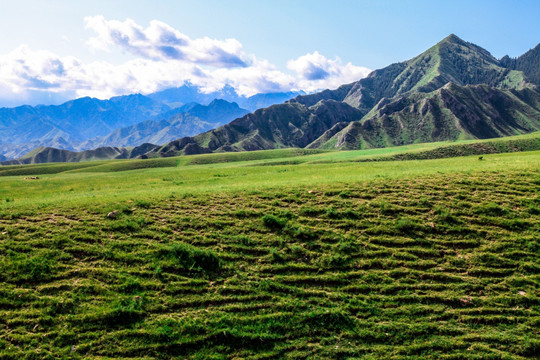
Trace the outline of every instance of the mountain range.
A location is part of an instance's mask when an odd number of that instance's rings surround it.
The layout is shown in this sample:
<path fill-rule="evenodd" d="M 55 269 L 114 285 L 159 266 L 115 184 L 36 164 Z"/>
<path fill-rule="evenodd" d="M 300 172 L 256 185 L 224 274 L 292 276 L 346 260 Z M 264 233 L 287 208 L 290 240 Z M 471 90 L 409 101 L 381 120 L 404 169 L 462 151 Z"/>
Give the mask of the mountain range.
<path fill-rule="evenodd" d="M 252 111 L 275 104 L 284 102 L 296 96 L 306 94 L 300 91 L 265 93 L 256 94 L 248 97 L 240 95 L 236 92 L 234 88 L 229 85 L 224 86 L 221 90 L 212 92 L 205 93 L 199 88 L 188 83 L 180 87 L 171 88 L 147 95 L 152 99 L 158 102 L 166 104 L 174 109 L 187 103 L 198 103 L 204 105 L 211 103 L 215 98 L 237 103 L 242 108 Z"/>
<path fill-rule="evenodd" d="M 162 144 L 180 137 L 195 135 L 224 124 L 253 110 L 252 106 L 266 106 L 289 99 L 300 93 L 284 93 L 258 94 L 251 97 L 239 96 L 231 87 L 226 87 L 220 92 L 204 93 L 197 86 L 185 85 L 181 87 L 151 94 L 146 96 L 139 94 L 114 97 L 108 100 L 101 100 L 87 97 L 69 101 L 61 105 L 37 106 L 24 106 L 0 109 L 0 160 L 16 158 L 38 147 L 51 147 L 70 150 L 86 150 L 101 146 L 137 146 L 149 141 Z M 250 110 L 241 108 L 235 100 L 242 101 Z M 217 98 L 225 101 L 215 102 Z"/>
<path fill-rule="evenodd" d="M 434 141 L 490 138 L 520 134 L 540 130 L 540 45 L 515 59 L 506 56 L 499 60 L 483 48 L 465 41 L 454 35 L 450 35 L 426 51 L 410 60 L 393 64 L 372 72 L 368 77 L 335 89 L 308 95 L 300 95 L 285 102 L 256 110 L 217 128 L 192 136 L 181 137 L 162 146 L 152 148 L 146 153 L 138 156 L 143 158 L 229 151 L 248 151 L 291 147 L 337 149 L 360 149 L 391 146 Z M 180 93 L 187 98 L 188 88 L 182 86 L 149 96 L 151 103 L 146 111 L 154 111 L 159 104 L 182 109 L 174 100 Z M 161 137 L 151 126 L 141 125 L 139 140 L 149 140 L 154 136 Z M 94 143 L 98 145 L 111 144 L 121 137 L 109 136 L 107 141 Z M 201 101 L 205 99 L 193 97 L 189 99 Z M 182 117 L 169 122 L 182 121 Z M 224 89 L 223 96 L 231 89 Z"/>
<path fill-rule="evenodd" d="M 290 147 L 340 149 L 359 149 L 401 145 L 419 142 L 466 139 L 480 139 L 520 134 L 540 130 L 540 93 L 538 89 L 538 47 L 515 59 L 496 59 L 487 50 L 451 35 L 413 59 L 373 71 L 368 77 L 336 89 L 297 97 L 285 103 L 258 110 L 219 128 L 191 137 L 185 137 L 171 142 L 144 155 L 150 157 L 228 151 L 258 150 Z"/>

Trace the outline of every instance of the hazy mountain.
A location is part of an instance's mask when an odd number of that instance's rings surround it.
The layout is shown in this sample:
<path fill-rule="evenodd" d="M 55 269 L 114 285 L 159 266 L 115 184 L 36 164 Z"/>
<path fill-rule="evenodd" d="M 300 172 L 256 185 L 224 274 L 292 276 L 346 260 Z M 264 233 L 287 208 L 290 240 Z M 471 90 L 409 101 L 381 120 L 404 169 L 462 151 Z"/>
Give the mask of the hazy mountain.
<path fill-rule="evenodd" d="M 3 154 L 4 158 L 0 161 L 15 159 L 25 154 L 38 147 L 43 146 L 41 141 L 33 141 L 28 143 L 18 144 L 0 144 L 0 154 Z M 63 149 L 67 149 L 74 150 L 71 145 L 64 140 L 60 137 L 57 138 L 49 139 L 46 141 L 51 147 Z"/>
<path fill-rule="evenodd" d="M 215 99 L 207 105 L 203 105 L 198 103 L 190 103 L 170 111 L 159 116 L 159 117 L 164 118 L 182 113 L 188 113 L 204 121 L 215 124 L 220 125 L 227 123 L 235 119 L 245 115 L 251 111 L 240 107 L 237 103 L 228 101 L 221 99 Z"/>
<path fill-rule="evenodd" d="M 187 84 L 180 87 L 167 89 L 148 95 L 151 99 L 168 105 L 173 108 L 179 107 L 193 102 L 198 104 L 207 105 L 215 99 L 220 99 L 237 103 L 240 107 L 252 111 L 261 108 L 284 102 L 296 96 L 304 94 L 303 92 L 281 92 L 257 94 L 249 97 L 238 95 L 234 88 L 228 85 L 218 91 L 207 93 L 202 92 L 202 90 L 195 85 Z"/>
<path fill-rule="evenodd" d="M 213 100 L 210 104 L 206 106 L 195 103 L 191 103 L 170 111 L 163 113 L 153 118 L 156 120 L 147 120 L 128 127 L 117 129 L 105 136 L 88 140 L 75 147 L 80 150 L 109 146 L 137 146 L 144 143 L 163 144 L 175 139 L 182 137 L 195 135 L 227 123 L 250 112 L 240 108 L 236 103 L 232 103 L 222 100 Z"/>
<path fill-rule="evenodd" d="M 481 47 L 464 41 L 453 34 L 410 61 L 397 63 L 373 72 L 366 78 L 339 88 L 305 96 L 299 96 L 285 103 L 258 110 L 217 129 L 192 137 L 178 139 L 152 152 L 147 156 L 167 156 L 218 151 L 256 150 L 289 147 L 365 148 L 423 142 L 469 138 L 484 138 L 512 135 L 540 130 L 540 94 L 537 88 L 522 71 L 507 67 Z M 536 65 L 530 60 L 531 69 Z"/>
<path fill-rule="evenodd" d="M 73 149 L 76 144 L 93 137 L 106 135 L 117 128 L 129 126 L 170 110 L 168 106 L 141 95 L 131 95 L 127 96 L 115 97 L 108 100 L 100 100 L 86 97 L 67 102 L 61 105 L 41 106 L 23 106 L 15 108 L 0 108 L 0 149 L 4 149 L 3 155 L 15 153 L 31 145 L 35 147 L 45 145 L 69 149 Z"/>

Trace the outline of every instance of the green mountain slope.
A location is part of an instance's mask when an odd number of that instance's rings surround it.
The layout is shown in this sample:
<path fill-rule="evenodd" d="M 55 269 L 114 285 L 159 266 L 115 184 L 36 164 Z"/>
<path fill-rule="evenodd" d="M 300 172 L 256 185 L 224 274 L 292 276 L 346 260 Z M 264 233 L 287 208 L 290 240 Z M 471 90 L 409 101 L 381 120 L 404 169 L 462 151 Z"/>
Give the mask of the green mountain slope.
<path fill-rule="evenodd" d="M 526 84 L 522 73 L 499 66 L 499 62 L 485 50 L 475 45 L 464 41 L 454 35 L 451 35 L 420 55 L 406 62 L 391 65 L 383 69 L 375 71 L 366 78 L 356 82 L 343 100 L 353 106 L 367 112 L 383 98 L 390 98 L 415 91 L 423 93 L 427 93 L 440 88 L 450 82 L 459 85 L 484 84 L 498 88 L 523 88 Z"/>
<path fill-rule="evenodd" d="M 379 103 L 362 121 L 352 123 L 321 145 L 312 147 L 332 147 L 350 149 L 356 149 L 402 145 L 411 143 L 466 139 L 480 139 L 514 135 L 540 130 L 540 93 L 531 89 L 513 90 L 503 90 L 483 85 L 473 85 L 461 86 L 454 83 L 449 83 L 442 88 L 427 94 L 416 93 L 395 98 L 391 101 Z"/>

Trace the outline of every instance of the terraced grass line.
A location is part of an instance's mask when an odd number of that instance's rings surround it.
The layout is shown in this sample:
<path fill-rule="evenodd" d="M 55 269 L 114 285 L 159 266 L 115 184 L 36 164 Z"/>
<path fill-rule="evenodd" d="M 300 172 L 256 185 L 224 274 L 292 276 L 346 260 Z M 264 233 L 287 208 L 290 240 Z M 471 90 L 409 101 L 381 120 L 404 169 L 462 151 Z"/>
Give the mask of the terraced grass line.
<path fill-rule="evenodd" d="M 505 153 L 519 152 L 540 150 L 540 137 L 536 138 L 509 140 L 503 140 L 479 142 L 474 143 L 443 146 L 434 149 L 414 152 L 406 152 L 384 157 L 378 157 L 369 159 L 362 159 L 358 161 L 393 161 L 412 160 L 435 159 L 477 155 Z"/>
<path fill-rule="evenodd" d="M 34 213 L 4 206 L 0 226 L 0 359 L 40 358 L 142 358 L 151 359 L 292 358 L 327 359 L 331 358 L 532 359 L 540 352 L 539 328 L 540 168 L 532 165 L 528 168 L 507 166 L 466 172 L 421 174 L 406 177 L 360 179 L 356 181 L 313 183 L 308 187 L 296 185 L 191 194 L 155 199 L 150 196 L 115 204 L 120 210 L 116 219 L 107 218 L 104 207 L 74 207 L 70 201 L 55 202 Z"/>

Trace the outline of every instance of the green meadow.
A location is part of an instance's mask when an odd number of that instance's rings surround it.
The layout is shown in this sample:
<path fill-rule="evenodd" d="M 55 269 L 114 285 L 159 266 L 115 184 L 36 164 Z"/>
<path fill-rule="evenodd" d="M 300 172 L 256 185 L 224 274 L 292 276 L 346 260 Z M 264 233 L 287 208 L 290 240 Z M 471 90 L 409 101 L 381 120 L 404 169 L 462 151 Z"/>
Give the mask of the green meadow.
<path fill-rule="evenodd" d="M 0 359 L 108 359 L 167 359 L 174 358 L 205 359 L 532 359 L 540 352 L 539 254 L 540 250 L 540 134 L 535 134 L 494 141 L 422 144 L 393 148 L 343 152 L 295 149 L 200 155 L 170 158 L 8 166 L 0 169 Z"/>

